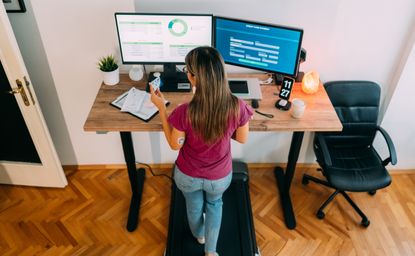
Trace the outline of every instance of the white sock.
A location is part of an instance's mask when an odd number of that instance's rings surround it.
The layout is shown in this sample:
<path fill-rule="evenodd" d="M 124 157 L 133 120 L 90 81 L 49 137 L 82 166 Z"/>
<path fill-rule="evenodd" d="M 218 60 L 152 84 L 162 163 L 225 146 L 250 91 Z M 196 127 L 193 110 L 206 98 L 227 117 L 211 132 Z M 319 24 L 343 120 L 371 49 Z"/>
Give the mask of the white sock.
<path fill-rule="evenodd" d="M 202 238 L 197 238 L 197 240 L 199 243 L 200 244 L 205 244 L 205 237 L 200 237 Z"/>

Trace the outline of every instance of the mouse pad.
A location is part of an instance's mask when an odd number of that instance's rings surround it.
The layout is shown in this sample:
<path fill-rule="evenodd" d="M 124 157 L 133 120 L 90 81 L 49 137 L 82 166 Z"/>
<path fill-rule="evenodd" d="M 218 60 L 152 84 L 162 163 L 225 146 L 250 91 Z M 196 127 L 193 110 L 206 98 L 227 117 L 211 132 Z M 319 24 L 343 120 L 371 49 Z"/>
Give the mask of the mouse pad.
<path fill-rule="evenodd" d="M 236 81 L 228 81 L 229 86 L 232 93 L 243 94 L 247 94 L 249 93 L 247 81 L 240 81 L 234 80 Z"/>

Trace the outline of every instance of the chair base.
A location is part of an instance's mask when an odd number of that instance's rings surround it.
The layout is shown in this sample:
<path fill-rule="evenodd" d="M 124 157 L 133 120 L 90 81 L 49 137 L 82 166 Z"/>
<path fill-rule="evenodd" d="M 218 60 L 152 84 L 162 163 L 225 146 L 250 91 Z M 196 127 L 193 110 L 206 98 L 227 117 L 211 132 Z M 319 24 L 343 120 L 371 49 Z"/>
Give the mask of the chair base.
<path fill-rule="evenodd" d="M 367 217 L 354 202 L 346 193 L 346 192 L 335 188 L 326 181 L 322 180 L 306 174 L 304 174 L 302 179 L 302 183 L 303 185 L 307 185 L 310 181 L 335 189 L 335 190 L 329 197 L 322 205 L 318 210 L 316 214 L 317 218 L 322 219 L 325 217 L 324 209 L 334 198 L 339 193 L 343 195 L 343 196 L 353 208 L 360 216 L 362 219 L 360 224 L 364 227 L 368 227 L 370 225 L 370 221 Z M 370 191 L 373 193 L 375 192 Z"/>

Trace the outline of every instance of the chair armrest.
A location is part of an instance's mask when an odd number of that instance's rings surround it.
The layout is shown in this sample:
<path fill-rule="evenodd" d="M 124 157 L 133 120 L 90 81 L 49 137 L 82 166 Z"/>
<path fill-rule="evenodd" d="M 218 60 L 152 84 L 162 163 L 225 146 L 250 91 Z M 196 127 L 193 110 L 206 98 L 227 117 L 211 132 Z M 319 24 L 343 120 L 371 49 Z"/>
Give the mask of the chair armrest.
<path fill-rule="evenodd" d="M 330 155 L 325 139 L 321 134 L 317 133 L 315 135 L 318 142 L 321 148 L 322 153 L 324 158 L 325 164 L 325 165 L 330 166 L 332 165 L 332 163 Z"/>
<path fill-rule="evenodd" d="M 387 132 L 382 127 L 378 126 L 377 125 L 377 130 L 382 134 L 387 144 L 389 152 L 389 157 L 383 160 L 383 165 L 386 166 L 389 162 L 393 165 L 396 165 L 397 161 L 396 151 L 393 143 L 391 138 Z"/>

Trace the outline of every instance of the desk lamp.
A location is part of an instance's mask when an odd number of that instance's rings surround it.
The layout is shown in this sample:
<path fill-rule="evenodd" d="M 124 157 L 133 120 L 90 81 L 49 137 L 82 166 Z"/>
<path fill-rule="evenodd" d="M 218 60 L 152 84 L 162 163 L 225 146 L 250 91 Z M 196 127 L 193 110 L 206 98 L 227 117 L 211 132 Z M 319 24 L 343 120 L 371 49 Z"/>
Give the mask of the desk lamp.
<path fill-rule="evenodd" d="M 319 85 L 320 81 L 318 72 L 314 71 L 310 71 L 305 74 L 302 81 L 302 91 L 307 94 L 313 94 L 317 92 L 318 90 Z"/>

